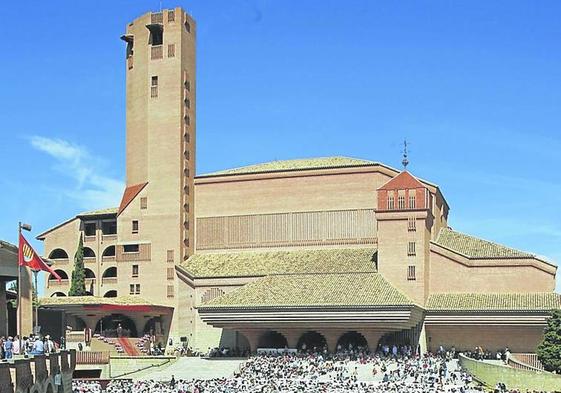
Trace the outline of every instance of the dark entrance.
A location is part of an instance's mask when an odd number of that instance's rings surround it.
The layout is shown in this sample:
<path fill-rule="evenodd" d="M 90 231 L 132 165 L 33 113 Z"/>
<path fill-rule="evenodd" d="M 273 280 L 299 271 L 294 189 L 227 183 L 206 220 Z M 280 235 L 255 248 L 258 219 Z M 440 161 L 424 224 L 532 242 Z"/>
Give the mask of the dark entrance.
<path fill-rule="evenodd" d="M 275 331 L 268 331 L 261 336 L 258 342 L 257 348 L 283 348 L 288 347 L 288 343 L 286 338 L 281 334 Z"/>
<path fill-rule="evenodd" d="M 112 314 L 101 319 L 96 325 L 95 329 L 95 333 L 98 333 L 106 337 L 118 337 L 120 330 L 120 335 L 123 337 L 138 337 L 137 329 L 133 321 L 128 317 L 124 315 L 120 314 Z M 121 329 L 118 328 L 120 324 Z"/>
<path fill-rule="evenodd" d="M 328 346 L 324 336 L 317 332 L 313 331 L 308 331 L 301 336 L 299 340 L 297 345 L 297 349 L 310 352 L 321 351 Z"/>
<path fill-rule="evenodd" d="M 336 350 L 342 350 L 344 351 L 349 350 L 364 349 L 368 349 L 368 345 L 367 341 L 363 335 L 355 331 L 349 331 L 344 334 L 338 339 L 337 344 Z"/>

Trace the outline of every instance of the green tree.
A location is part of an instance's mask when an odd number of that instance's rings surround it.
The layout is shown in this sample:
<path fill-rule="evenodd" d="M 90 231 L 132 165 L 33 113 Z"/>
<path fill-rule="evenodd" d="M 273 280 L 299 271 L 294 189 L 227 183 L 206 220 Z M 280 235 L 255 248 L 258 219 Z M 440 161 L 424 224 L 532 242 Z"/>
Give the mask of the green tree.
<path fill-rule="evenodd" d="M 551 316 L 548 320 L 544 335 L 543 341 L 538 345 L 537 354 L 539 359 L 547 371 L 561 373 L 561 310 L 554 310 Z"/>
<path fill-rule="evenodd" d="M 71 282 L 71 287 L 69 291 L 69 296 L 82 296 L 86 295 L 85 280 L 85 270 L 83 258 L 84 256 L 83 238 L 81 234 L 80 237 L 78 247 L 74 259 L 74 269 L 72 273 Z"/>

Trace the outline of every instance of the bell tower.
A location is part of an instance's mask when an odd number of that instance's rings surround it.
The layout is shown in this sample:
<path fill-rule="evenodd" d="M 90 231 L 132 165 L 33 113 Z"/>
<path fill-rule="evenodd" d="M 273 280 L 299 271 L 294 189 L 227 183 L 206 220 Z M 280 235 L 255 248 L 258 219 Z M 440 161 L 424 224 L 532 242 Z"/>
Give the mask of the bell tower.
<path fill-rule="evenodd" d="M 416 302 L 423 305 L 428 295 L 429 269 L 429 248 L 433 223 L 433 216 L 431 211 L 432 195 L 429 189 L 409 172 L 405 170 L 377 190 L 378 198 L 378 205 L 376 211 L 378 246 L 378 270 L 386 279 Z"/>

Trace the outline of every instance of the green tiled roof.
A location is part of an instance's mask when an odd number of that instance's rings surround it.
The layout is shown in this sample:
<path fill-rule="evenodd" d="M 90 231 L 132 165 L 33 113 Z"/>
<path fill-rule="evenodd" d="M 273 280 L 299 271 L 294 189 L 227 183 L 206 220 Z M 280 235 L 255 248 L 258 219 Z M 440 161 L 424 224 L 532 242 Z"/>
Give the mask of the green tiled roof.
<path fill-rule="evenodd" d="M 119 208 L 115 207 L 111 207 L 113 208 L 108 208 L 90 211 L 85 212 L 78 214 L 77 213 L 77 217 L 94 216 L 100 215 L 117 214 Z"/>
<path fill-rule="evenodd" d="M 40 305 L 44 306 L 57 305 L 129 305 L 155 305 L 145 299 L 138 296 L 120 296 L 111 298 L 109 297 L 87 296 L 63 296 L 59 297 L 45 297 L 39 299 Z"/>
<path fill-rule="evenodd" d="M 561 295 L 551 292 L 547 293 L 449 293 L 433 294 L 429 296 L 426 306 L 427 309 L 432 311 L 475 310 L 503 311 L 516 310 L 549 310 L 561 308 Z"/>
<path fill-rule="evenodd" d="M 451 250 L 472 258 L 533 258 L 535 255 L 510 248 L 492 242 L 454 231 L 449 228 L 442 228 L 436 241 L 437 244 Z"/>
<path fill-rule="evenodd" d="M 301 159 L 284 160 L 274 161 L 236 168 L 219 171 L 201 175 L 199 176 L 214 176 L 223 175 L 244 174 L 266 172 L 296 170 L 315 169 L 341 167 L 360 166 L 365 166 L 378 164 L 372 161 L 339 156 L 333 157 L 325 157 Z"/>
<path fill-rule="evenodd" d="M 181 267 L 195 277 L 263 276 L 273 274 L 321 272 L 325 273 L 348 272 L 375 272 L 375 261 L 376 248 L 338 248 L 336 249 L 312 249 L 314 250 L 235 252 L 200 254 L 195 254 L 182 264 Z"/>
<path fill-rule="evenodd" d="M 410 306 L 414 303 L 377 273 L 331 273 L 322 274 L 272 275 L 247 284 L 246 285 L 203 304 L 202 308 L 255 308 L 278 307 L 379 307 L 388 306 Z"/>

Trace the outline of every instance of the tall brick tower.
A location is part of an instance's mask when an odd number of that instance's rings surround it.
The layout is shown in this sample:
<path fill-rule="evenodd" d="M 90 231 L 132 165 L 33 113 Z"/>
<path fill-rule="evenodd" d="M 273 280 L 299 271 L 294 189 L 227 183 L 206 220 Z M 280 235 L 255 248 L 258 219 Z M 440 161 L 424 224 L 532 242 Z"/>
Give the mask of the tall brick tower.
<path fill-rule="evenodd" d="M 176 279 L 173 265 L 188 258 L 194 251 L 194 200 L 196 100 L 195 69 L 195 43 L 196 25 L 194 20 L 180 8 L 154 13 L 147 13 L 128 24 L 125 34 L 121 37 L 126 43 L 126 187 L 118 213 L 118 234 L 117 261 L 121 263 L 119 267 L 119 277 L 129 274 L 128 270 L 132 268 L 131 294 L 138 294 L 150 301 L 172 305 L 176 303 Z M 136 282 L 142 285 L 141 290 L 136 292 Z"/>

